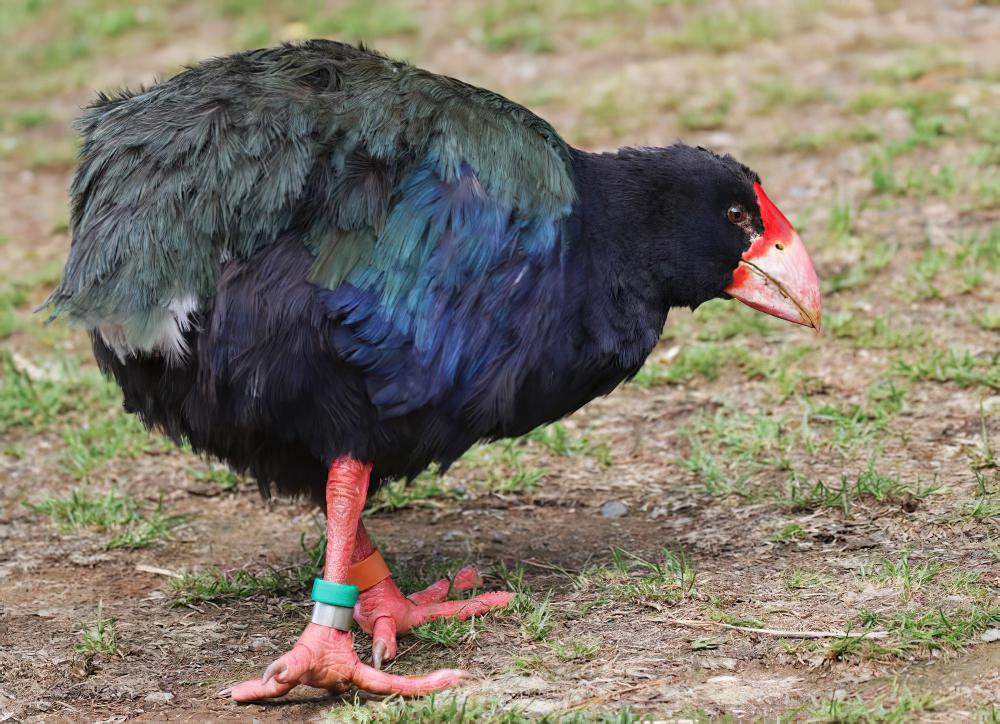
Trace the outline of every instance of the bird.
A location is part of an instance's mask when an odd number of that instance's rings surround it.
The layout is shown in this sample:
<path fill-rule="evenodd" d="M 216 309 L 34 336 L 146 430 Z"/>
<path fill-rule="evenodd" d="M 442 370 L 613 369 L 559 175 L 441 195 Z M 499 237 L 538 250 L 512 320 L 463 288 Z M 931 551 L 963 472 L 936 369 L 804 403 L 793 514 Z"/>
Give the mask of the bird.
<path fill-rule="evenodd" d="M 97 365 L 123 390 L 123 408 L 149 426 L 256 479 L 263 494 L 307 495 L 325 509 L 327 537 L 323 574 L 313 582 L 314 615 L 293 647 L 259 676 L 224 692 L 240 703 L 283 696 L 299 684 L 415 696 L 458 684 L 467 675 L 457 668 L 399 677 L 381 667 L 397 653 L 396 637 L 434 618 L 478 615 L 508 605 L 512 593 L 492 590 L 458 602 L 445 600 L 449 590 L 481 587 L 481 576 L 471 567 L 405 597 L 360 519 L 367 497 L 387 481 L 413 478 L 435 463 L 442 472 L 477 442 L 516 437 L 564 417 L 633 377 L 658 343 L 669 311 L 727 297 L 792 323 L 820 329 L 821 301 L 817 275 L 802 239 L 765 193 L 759 175 L 733 157 L 683 143 L 594 153 L 570 146 L 546 120 L 497 93 L 399 61 L 365 47 L 328 40 L 308 40 L 205 60 L 149 87 L 98 95 L 75 124 L 83 140 L 70 192 L 72 240 L 62 277 L 44 305 L 50 319 L 61 318 L 88 331 Z M 371 663 L 362 662 L 354 648 L 351 619 L 373 638 Z"/>

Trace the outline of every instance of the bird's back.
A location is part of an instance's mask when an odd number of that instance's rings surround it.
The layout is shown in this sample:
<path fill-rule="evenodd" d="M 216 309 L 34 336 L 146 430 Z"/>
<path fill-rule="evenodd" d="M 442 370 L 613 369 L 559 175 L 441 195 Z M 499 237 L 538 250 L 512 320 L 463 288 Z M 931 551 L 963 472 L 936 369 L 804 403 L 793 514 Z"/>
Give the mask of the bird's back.
<path fill-rule="evenodd" d="M 175 321 L 210 296 L 227 259 L 246 258 L 287 231 L 298 230 L 315 252 L 323 252 L 326 281 L 334 287 L 360 252 L 342 243 L 323 248 L 332 233 L 378 231 L 388 215 L 394 194 L 414 165 L 432 160 L 444 177 L 458 172 L 454 164 L 470 163 L 495 197 L 527 206 L 526 212 L 561 213 L 573 193 L 557 136 L 543 121 L 501 97 L 355 47 L 332 42 L 316 41 L 213 59 L 149 89 L 98 100 L 77 124 L 84 138 L 79 169 L 72 186 L 73 246 L 61 283 L 50 299 L 51 308 L 91 327 L 103 327 L 107 341 L 117 348 L 179 352 Z M 530 188 L 530 198 L 512 198 Z"/>

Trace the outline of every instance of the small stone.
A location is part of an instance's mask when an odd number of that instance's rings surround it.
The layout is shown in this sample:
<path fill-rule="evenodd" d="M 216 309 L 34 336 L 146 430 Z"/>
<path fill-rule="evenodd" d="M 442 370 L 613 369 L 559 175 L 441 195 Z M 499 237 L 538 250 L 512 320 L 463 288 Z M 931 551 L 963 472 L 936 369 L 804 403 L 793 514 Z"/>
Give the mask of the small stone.
<path fill-rule="evenodd" d="M 995 627 L 985 630 L 981 635 L 981 640 L 985 642 L 991 642 L 1000 641 L 1000 628 Z"/>
<path fill-rule="evenodd" d="M 704 656 L 699 661 L 700 665 L 707 670 L 717 670 L 736 671 L 739 662 L 734 658 L 730 657 L 716 657 Z"/>
<path fill-rule="evenodd" d="M 249 641 L 249 646 L 250 650 L 257 651 L 266 648 L 271 648 L 270 642 L 265 636 L 252 636 Z"/>
<path fill-rule="evenodd" d="M 161 692 L 154 692 L 147 695 L 144 700 L 148 703 L 159 704 L 164 704 L 173 700 L 174 696 L 172 693 L 160 691 Z"/>
<path fill-rule="evenodd" d="M 618 518 L 627 514 L 628 510 L 627 506 L 621 500 L 613 500 L 605 503 L 601 509 L 601 516 L 609 518 Z"/>

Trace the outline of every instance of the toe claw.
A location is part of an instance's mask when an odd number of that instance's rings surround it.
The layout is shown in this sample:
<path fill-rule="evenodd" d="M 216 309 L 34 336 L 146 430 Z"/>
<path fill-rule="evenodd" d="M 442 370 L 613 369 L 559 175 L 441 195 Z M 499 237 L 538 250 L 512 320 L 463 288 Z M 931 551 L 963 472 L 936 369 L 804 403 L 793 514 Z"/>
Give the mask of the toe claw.
<path fill-rule="evenodd" d="M 285 668 L 283 660 L 279 658 L 268 665 L 261 678 L 262 683 L 265 684 L 273 677 L 283 672 Z"/>
<path fill-rule="evenodd" d="M 380 670 L 387 651 L 387 645 L 382 641 L 374 641 L 372 648 L 372 665 L 376 670 Z"/>

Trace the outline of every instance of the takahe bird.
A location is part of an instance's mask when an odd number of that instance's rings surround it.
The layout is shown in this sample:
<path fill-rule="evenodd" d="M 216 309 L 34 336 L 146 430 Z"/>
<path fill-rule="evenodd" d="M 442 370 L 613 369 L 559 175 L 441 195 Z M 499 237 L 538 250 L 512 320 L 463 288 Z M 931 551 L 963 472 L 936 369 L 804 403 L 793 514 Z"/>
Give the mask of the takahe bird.
<path fill-rule="evenodd" d="M 84 140 L 72 190 L 72 245 L 63 276 L 47 307 L 90 330 L 96 362 L 122 386 L 125 409 L 166 434 L 255 477 L 263 491 L 310 494 L 325 504 L 328 535 L 324 576 L 314 584 L 315 614 L 293 649 L 268 667 L 262 678 L 233 687 L 232 698 L 246 701 L 282 695 L 300 683 L 335 689 L 354 685 L 371 692 L 414 694 L 445 688 L 463 675 L 451 669 L 408 678 L 378 670 L 396 652 L 396 635 L 437 616 L 468 617 L 508 603 L 509 593 L 486 593 L 464 601 L 444 601 L 448 580 L 405 598 L 392 580 L 360 517 L 366 496 L 385 480 L 414 477 L 434 461 L 444 470 L 475 442 L 520 435 L 572 412 L 633 376 L 657 343 L 669 310 L 729 296 L 777 317 L 819 329 L 820 299 L 816 274 L 799 236 L 762 190 L 757 174 L 731 157 L 680 144 L 597 154 L 571 148 L 544 119 L 499 95 L 348 44 L 314 41 L 211 59 L 147 90 L 100 97 L 77 124 Z M 350 634 L 351 618 L 373 635 L 373 667 L 359 661 Z M 481 583 L 469 568 L 453 581 L 460 590 Z"/>

